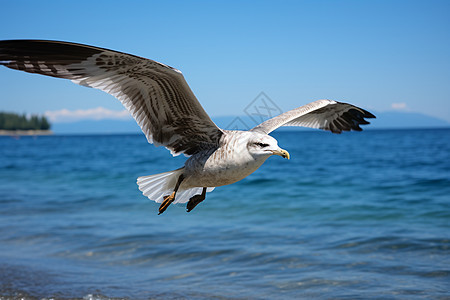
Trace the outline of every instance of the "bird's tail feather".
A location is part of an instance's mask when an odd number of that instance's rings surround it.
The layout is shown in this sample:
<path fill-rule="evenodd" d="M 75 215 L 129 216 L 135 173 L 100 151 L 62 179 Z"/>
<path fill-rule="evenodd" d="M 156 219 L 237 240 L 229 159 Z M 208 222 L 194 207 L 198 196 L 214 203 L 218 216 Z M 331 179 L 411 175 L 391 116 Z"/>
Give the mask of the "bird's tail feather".
<path fill-rule="evenodd" d="M 177 181 L 179 177 L 183 172 L 184 167 L 179 169 L 168 172 L 153 175 L 138 177 L 137 182 L 139 189 L 143 194 L 143 195 L 154 201 L 158 203 L 162 203 L 164 196 L 170 195 L 173 191 L 175 187 Z M 176 195 L 174 203 L 184 203 L 188 201 L 192 196 L 202 193 L 202 187 L 196 187 L 188 189 L 183 189 L 181 185 Z M 207 189 L 207 192 L 211 192 L 214 188 L 214 187 Z"/>

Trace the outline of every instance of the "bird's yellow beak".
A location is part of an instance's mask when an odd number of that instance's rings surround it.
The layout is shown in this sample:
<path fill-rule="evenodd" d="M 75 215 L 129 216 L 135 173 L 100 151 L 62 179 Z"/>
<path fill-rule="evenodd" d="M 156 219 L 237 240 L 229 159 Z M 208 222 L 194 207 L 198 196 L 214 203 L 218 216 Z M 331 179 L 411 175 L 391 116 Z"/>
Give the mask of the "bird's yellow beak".
<path fill-rule="evenodd" d="M 272 150 L 272 152 L 274 155 L 278 155 L 284 158 L 290 159 L 290 155 L 289 152 L 283 149 L 279 148 L 278 150 Z"/>

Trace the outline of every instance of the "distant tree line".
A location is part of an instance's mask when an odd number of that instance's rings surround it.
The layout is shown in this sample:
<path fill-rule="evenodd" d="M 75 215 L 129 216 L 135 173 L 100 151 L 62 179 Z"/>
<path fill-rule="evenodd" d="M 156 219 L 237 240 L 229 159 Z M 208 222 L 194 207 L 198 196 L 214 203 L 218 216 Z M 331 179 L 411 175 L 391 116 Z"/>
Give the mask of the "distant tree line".
<path fill-rule="evenodd" d="M 28 118 L 25 114 L 19 115 L 20 114 L 0 112 L 0 130 L 50 130 L 51 125 L 45 116 L 32 115 Z"/>

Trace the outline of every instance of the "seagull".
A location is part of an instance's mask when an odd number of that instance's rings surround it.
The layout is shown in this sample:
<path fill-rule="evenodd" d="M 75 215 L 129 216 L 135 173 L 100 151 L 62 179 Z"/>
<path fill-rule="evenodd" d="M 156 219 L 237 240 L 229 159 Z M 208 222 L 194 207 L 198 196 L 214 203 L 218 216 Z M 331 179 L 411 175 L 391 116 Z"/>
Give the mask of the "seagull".
<path fill-rule="evenodd" d="M 187 203 L 187 212 L 191 211 L 216 187 L 232 184 L 243 179 L 253 173 L 270 157 L 275 155 L 290 159 L 289 153 L 278 146 L 278 141 L 268 134 L 282 126 L 300 126 L 325 130 L 337 133 L 344 131 L 362 131 L 360 125 L 369 124 L 365 118 L 376 118 L 370 112 L 350 104 L 331 100 L 319 100 L 283 113 L 266 121 L 247 131 L 227 130 L 219 128 L 211 119 L 202 107 L 179 70 L 159 62 L 122 52 L 81 44 L 61 41 L 39 40 L 2 40 L 0 44 L 0 64 L 8 68 L 60 78 L 68 79 L 77 84 L 101 90 L 117 98 L 133 117 L 144 133 L 149 143 L 167 148 L 174 156 L 183 154 L 189 157 L 182 168 L 159 174 L 139 177 L 136 182 L 142 194 L 160 204 L 159 214 L 163 213 L 171 203 Z"/>

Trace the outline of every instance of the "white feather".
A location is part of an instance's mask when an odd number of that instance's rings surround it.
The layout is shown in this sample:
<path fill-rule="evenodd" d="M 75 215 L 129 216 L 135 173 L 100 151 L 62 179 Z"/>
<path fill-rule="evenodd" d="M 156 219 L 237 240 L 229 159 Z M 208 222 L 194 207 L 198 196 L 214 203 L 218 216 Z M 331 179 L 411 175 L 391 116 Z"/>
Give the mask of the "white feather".
<path fill-rule="evenodd" d="M 177 181 L 179 177 L 183 172 L 183 168 L 172 171 L 158 174 L 146 176 L 142 176 L 137 179 L 137 183 L 141 192 L 147 197 L 155 202 L 160 203 L 164 200 L 164 196 L 170 195 L 173 191 L 175 187 Z M 189 201 L 189 199 L 195 195 L 198 195 L 202 193 L 202 187 L 198 187 L 187 189 L 183 189 L 182 184 L 176 194 L 175 199 L 173 203 L 185 203 Z M 206 189 L 208 193 L 214 190 L 214 186 Z"/>

